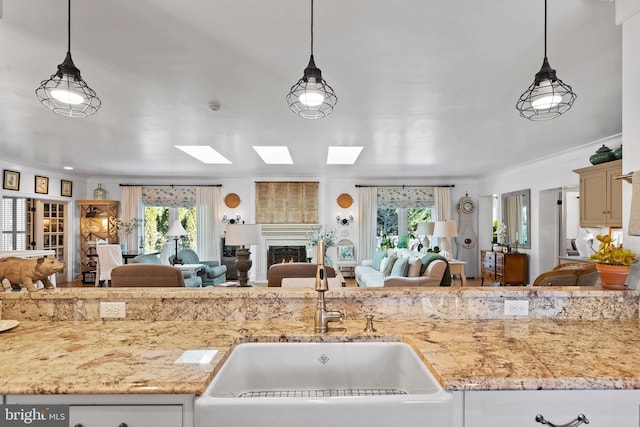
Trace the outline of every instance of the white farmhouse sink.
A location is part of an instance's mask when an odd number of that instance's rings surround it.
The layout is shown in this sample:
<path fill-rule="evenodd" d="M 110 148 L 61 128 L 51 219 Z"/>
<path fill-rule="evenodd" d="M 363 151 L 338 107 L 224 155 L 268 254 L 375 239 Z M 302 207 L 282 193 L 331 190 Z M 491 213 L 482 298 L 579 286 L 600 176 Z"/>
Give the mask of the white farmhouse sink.
<path fill-rule="evenodd" d="M 252 343 L 237 345 L 203 395 L 196 399 L 195 408 L 196 427 L 231 426 L 325 427 L 331 423 L 342 426 L 450 426 L 453 407 L 451 394 L 444 391 L 414 351 L 408 344 L 397 342 L 364 342 L 360 343 Z"/>

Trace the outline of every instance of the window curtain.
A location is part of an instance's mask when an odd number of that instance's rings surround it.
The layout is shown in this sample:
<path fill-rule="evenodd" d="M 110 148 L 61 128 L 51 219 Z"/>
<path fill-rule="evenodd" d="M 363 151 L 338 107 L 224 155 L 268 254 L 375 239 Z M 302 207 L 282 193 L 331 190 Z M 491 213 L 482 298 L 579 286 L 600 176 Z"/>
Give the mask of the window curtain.
<path fill-rule="evenodd" d="M 521 227 L 522 222 L 520 206 L 522 206 L 522 195 L 518 194 L 516 197 L 507 197 L 503 209 L 504 215 L 503 222 L 510 225 L 507 228 L 506 242 L 500 242 L 503 243 L 516 242 L 515 234 Z M 503 197 L 503 202 L 505 201 Z"/>
<path fill-rule="evenodd" d="M 128 222 L 136 218 L 144 221 L 144 210 L 142 200 L 142 186 L 127 186 L 123 187 L 120 219 L 124 222 Z M 135 228 L 129 236 L 119 235 L 120 239 L 126 238 L 126 241 L 128 250 L 135 250 L 139 247 L 140 232 L 143 227 L 141 222 L 138 227 Z M 124 243 L 121 239 L 120 243 Z"/>
<path fill-rule="evenodd" d="M 452 218 L 451 199 L 451 195 L 450 188 L 446 187 L 433 187 L 434 201 L 434 211 L 435 221 L 444 221 L 454 219 Z M 441 246 L 443 245 L 438 237 L 436 245 Z"/>
<path fill-rule="evenodd" d="M 424 208 L 434 206 L 434 191 L 433 187 L 402 187 L 377 187 L 377 195 L 376 193 L 377 206 L 383 207 L 404 208 Z"/>
<path fill-rule="evenodd" d="M 222 226 L 221 220 L 222 214 L 221 206 L 222 200 L 220 187 L 197 187 L 195 194 L 196 220 L 197 228 L 197 245 L 199 258 L 202 260 L 221 260 L 221 248 Z"/>
<path fill-rule="evenodd" d="M 359 190 L 358 216 L 359 232 L 359 244 L 357 253 L 358 261 L 365 259 L 372 259 L 375 250 L 376 240 L 377 208 L 377 187 L 361 187 Z"/>

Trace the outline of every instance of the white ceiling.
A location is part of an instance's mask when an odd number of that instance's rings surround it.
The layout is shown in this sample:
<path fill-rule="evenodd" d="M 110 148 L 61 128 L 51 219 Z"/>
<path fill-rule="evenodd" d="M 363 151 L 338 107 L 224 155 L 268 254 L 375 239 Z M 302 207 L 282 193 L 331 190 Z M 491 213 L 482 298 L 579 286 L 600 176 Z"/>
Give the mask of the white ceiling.
<path fill-rule="evenodd" d="M 621 29 L 614 24 L 614 2 L 595 0 L 549 0 L 548 59 L 560 78 L 579 94 L 573 108 L 559 119 L 534 123 L 520 117 L 514 105 L 542 65 L 544 1 L 470 0 L 444 1 L 406 0 L 315 0 L 315 62 L 340 99 L 334 112 L 323 120 L 309 121 L 290 113 L 284 96 L 301 75 L 309 59 L 309 0 L 73 0 L 71 54 L 85 81 L 98 93 L 103 105 L 96 115 L 76 120 L 51 113 L 37 101 L 34 91 L 65 58 L 67 40 L 66 0 L 4 0 L 0 28 L 0 143 L 2 159 L 56 170 L 70 164 L 79 175 L 147 177 L 330 176 L 358 178 L 401 177 L 473 177 L 499 167 L 520 163 L 621 133 Z M 177 150 L 173 145 L 210 145 L 230 160 L 232 165 L 206 165 Z M 365 146 L 355 166 L 326 166 L 326 153 L 328 145 Z M 253 145 L 289 145 L 294 165 L 263 165 Z M 222 103 L 219 112 L 206 108 L 211 99 Z"/>

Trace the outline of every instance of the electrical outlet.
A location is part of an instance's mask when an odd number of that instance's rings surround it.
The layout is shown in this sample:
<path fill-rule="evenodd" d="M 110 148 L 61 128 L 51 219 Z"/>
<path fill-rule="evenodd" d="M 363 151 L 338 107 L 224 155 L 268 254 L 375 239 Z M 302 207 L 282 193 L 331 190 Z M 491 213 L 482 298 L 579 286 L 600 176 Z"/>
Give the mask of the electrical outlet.
<path fill-rule="evenodd" d="M 508 316 L 528 316 L 529 310 L 529 300 L 504 300 L 504 314 Z"/>
<path fill-rule="evenodd" d="M 100 318 L 126 318 L 126 302 L 100 302 Z"/>

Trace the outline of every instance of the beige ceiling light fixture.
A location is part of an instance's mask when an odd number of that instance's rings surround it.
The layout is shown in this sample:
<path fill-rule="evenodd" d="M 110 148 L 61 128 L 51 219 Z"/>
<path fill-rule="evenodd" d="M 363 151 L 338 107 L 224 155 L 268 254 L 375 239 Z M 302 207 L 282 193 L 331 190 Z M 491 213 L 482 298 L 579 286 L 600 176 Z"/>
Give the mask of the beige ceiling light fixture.
<path fill-rule="evenodd" d="M 516 105 L 522 117 L 535 121 L 549 120 L 555 118 L 568 111 L 576 100 L 577 96 L 572 90 L 571 86 L 563 83 L 556 75 L 556 71 L 550 67 L 547 57 L 547 0 L 545 0 L 544 7 L 544 58 L 542 66 L 540 70 L 535 76 L 534 81 L 528 89 L 520 97 Z"/>
<path fill-rule="evenodd" d="M 333 89 L 326 82 L 322 77 L 320 69 L 316 67 L 314 60 L 313 49 L 313 0 L 311 0 L 311 53 L 309 62 L 304 71 L 303 76 L 296 84 L 292 86 L 286 98 L 290 109 L 296 114 L 306 119 L 319 119 L 324 117 L 332 112 L 337 102 L 337 97 Z"/>
<path fill-rule="evenodd" d="M 94 90 L 90 88 L 82 78 L 79 69 L 74 65 L 70 51 L 71 41 L 71 14 L 70 12 L 71 0 L 68 0 L 68 47 L 66 56 L 63 62 L 59 65 L 56 73 L 51 76 L 48 80 L 44 80 L 35 92 L 38 98 L 43 105 L 58 114 L 69 117 L 86 117 L 94 114 L 101 108 L 101 102 Z"/>

